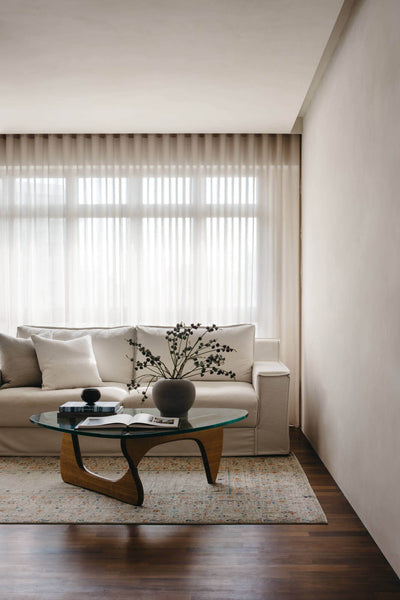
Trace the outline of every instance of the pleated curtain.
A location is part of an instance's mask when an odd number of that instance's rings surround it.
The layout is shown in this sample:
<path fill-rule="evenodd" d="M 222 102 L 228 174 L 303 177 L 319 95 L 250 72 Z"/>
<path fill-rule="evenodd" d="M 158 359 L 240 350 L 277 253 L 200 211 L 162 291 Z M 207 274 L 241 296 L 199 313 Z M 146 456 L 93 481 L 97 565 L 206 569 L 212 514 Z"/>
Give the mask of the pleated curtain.
<path fill-rule="evenodd" d="M 0 295 L 0 330 L 14 334 L 18 324 L 81 326 L 109 326 L 125 324 L 173 324 L 179 321 L 226 324 L 255 322 L 257 337 L 272 337 L 281 339 L 281 358 L 291 368 L 291 423 L 298 423 L 299 306 L 299 136 L 281 135 L 127 135 L 9 135 L 0 137 L 0 244 L 2 261 Z"/>

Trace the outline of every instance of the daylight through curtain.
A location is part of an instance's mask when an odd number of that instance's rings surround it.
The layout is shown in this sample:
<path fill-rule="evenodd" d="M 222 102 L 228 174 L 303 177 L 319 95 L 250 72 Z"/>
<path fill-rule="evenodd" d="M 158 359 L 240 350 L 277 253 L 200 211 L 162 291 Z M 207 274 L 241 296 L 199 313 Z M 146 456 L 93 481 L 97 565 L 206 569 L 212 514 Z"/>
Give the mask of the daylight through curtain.
<path fill-rule="evenodd" d="M 0 140 L 0 238 L 2 261 L 2 282 L 0 296 L 0 330 L 14 334 L 18 324 L 65 325 L 171 324 L 178 321 L 225 324 L 255 322 L 258 337 L 276 337 L 281 339 L 282 358 L 292 370 L 292 422 L 297 423 L 297 400 L 299 325 L 299 137 L 286 135 L 236 135 L 39 135 L 3 136 Z"/>

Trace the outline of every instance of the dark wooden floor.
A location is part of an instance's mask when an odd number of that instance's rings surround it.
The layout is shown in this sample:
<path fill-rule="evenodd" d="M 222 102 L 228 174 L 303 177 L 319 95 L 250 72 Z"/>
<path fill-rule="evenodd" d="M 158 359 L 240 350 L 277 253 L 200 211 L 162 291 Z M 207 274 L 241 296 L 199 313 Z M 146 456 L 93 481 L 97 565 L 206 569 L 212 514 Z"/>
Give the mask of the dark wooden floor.
<path fill-rule="evenodd" d="M 328 525 L 240 525 L 236 526 L 80 525 L 0 525 L 0 599 L 53 600 L 70 598 L 156 600 L 328 600 L 332 599 L 371 600 L 400 600 L 400 582 L 316 455 L 300 432 L 292 432 L 292 448 L 303 466 L 329 520 Z"/>

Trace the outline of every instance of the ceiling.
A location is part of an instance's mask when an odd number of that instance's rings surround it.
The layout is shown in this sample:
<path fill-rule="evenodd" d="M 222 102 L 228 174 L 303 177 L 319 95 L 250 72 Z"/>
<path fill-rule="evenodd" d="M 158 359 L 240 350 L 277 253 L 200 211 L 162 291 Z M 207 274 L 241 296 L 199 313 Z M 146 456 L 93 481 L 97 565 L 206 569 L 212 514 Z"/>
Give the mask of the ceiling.
<path fill-rule="evenodd" d="M 246 132 L 287 133 L 292 130 L 342 6 L 342 0 L 0 0 L 0 133 L 143 133 Z"/>

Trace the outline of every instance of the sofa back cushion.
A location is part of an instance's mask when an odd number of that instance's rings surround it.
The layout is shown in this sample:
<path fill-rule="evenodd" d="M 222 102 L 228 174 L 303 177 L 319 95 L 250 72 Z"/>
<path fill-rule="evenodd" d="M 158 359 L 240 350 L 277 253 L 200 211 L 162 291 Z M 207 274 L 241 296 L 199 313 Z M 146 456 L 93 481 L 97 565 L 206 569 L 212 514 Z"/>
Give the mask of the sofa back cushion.
<path fill-rule="evenodd" d="M 220 367 L 228 371 L 232 370 L 236 375 L 236 381 L 248 382 L 252 382 L 252 368 L 254 360 L 254 349 L 255 327 L 251 324 L 242 324 L 238 325 L 225 326 L 205 336 L 203 340 L 210 339 L 217 339 L 219 343 L 228 345 L 237 351 L 225 354 L 225 363 Z M 168 368 L 172 368 L 172 362 L 168 349 L 168 345 L 165 336 L 167 330 L 172 327 L 138 326 L 136 334 L 137 336 L 137 342 L 142 344 L 147 348 L 151 350 L 154 355 L 159 355 Z M 211 381 L 227 381 L 230 379 L 223 375 L 211 374 L 207 374 L 203 377 L 197 376 L 190 378 L 194 380 Z M 150 376 L 150 372 L 143 370 L 137 374 Z M 194 333 L 198 335 L 204 332 L 203 327 Z M 136 357 L 140 360 L 144 357 L 137 351 Z"/>
<path fill-rule="evenodd" d="M 87 328 L 83 329 L 73 328 L 62 328 L 31 326 L 20 326 L 17 330 L 17 336 L 21 338 L 29 338 L 33 335 L 38 335 L 44 333 L 50 334 L 51 338 L 57 340 L 69 340 L 85 336 L 90 335 L 98 370 L 102 381 L 128 383 L 132 380 L 133 366 L 129 357 L 133 357 L 133 350 L 126 340 L 135 338 L 135 328 L 126 326 L 107 328 Z"/>

